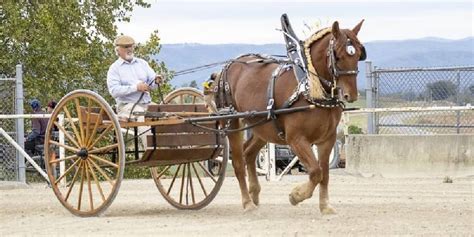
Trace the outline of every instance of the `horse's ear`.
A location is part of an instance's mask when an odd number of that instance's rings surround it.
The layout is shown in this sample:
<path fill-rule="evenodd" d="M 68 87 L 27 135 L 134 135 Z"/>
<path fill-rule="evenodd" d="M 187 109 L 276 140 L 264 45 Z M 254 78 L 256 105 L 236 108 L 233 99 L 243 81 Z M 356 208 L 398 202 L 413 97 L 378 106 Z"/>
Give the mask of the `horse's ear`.
<path fill-rule="evenodd" d="M 339 24 L 338 21 L 335 21 L 332 26 L 332 31 L 331 31 L 335 38 L 338 39 L 341 33 L 339 28 Z"/>
<path fill-rule="evenodd" d="M 356 36 L 360 30 L 362 25 L 364 21 L 364 19 L 362 19 L 361 22 L 356 25 L 352 30 L 355 34 Z"/>

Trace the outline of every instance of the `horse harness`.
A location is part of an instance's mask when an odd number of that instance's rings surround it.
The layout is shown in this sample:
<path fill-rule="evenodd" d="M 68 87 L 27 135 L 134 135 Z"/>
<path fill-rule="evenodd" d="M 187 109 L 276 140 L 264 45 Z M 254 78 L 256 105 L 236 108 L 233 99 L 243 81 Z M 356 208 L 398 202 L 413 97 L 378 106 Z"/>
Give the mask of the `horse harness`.
<path fill-rule="evenodd" d="M 283 103 L 282 109 L 289 108 L 303 95 L 306 101 L 319 107 L 326 108 L 333 108 L 338 107 L 345 108 L 344 102 L 338 99 L 338 95 L 337 78 L 342 75 L 357 75 L 359 70 L 342 70 L 337 67 L 337 58 L 335 54 L 335 40 L 333 35 L 330 40 L 327 52 L 328 62 L 328 68 L 331 73 L 333 81 L 330 81 L 319 76 L 311 63 L 311 56 L 309 52 L 309 46 L 327 34 L 331 32 L 330 28 L 323 29 L 319 31 L 306 41 L 299 41 L 292 29 L 287 16 L 284 14 L 281 19 L 282 29 L 286 43 L 288 58 L 277 58 L 278 56 L 271 56 L 256 54 L 247 54 L 237 57 L 237 59 L 229 61 L 222 70 L 217 84 L 213 89 L 216 105 L 220 114 L 228 114 L 233 113 L 235 109 L 232 103 L 232 92 L 227 77 L 227 73 L 228 69 L 232 63 L 261 63 L 265 64 L 272 63 L 279 63 L 278 67 L 273 70 L 267 91 L 267 105 L 266 109 L 268 114 L 265 120 L 249 126 L 253 127 L 272 120 L 278 135 L 281 140 L 285 140 L 285 132 L 277 122 L 277 117 L 275 113 L 275 87 L 276 81 L 283 73 L 292 69 L 298 84 L 291 96 Z M 320 99 L 311 97 L 309 91 L 310 87 L 309 80 L 311 76 L 318 78 L 319 82 L 330 88 L 330 96 L 325 92 L 324 98 Z M 346 50 L 349 55 L 353 55 L 355 50 L 350 39 L 347 39 L 346 46 Z M 362 53 L 358 61 L 366 60 L 366 55 L 365 49 L 362 45 Z M 247 61 L 240 61 L 239 58 L 250 56 L 257 58 Z"/>

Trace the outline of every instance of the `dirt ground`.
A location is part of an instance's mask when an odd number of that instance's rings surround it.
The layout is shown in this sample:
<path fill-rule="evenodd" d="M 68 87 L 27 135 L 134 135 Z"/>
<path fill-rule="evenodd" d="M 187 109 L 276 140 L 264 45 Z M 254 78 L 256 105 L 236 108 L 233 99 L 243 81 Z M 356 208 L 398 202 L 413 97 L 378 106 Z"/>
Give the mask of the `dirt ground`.
<path fill-rule="evenodd" d="M 174 209 L 161 197 L 152 180 L 127 180 L 123 182 L 118 195 L 114 202 L 101 217 L 89 218 L 80 218 L 69 213 L 58 201 L 51 190 L 44 184 L 36 184 L 26 188 L 13 188 L 7 183 L 0 183 L 0 236 L 36 236 L 40 235 L 59 236 L 129 236 L 133 235 L 150 236 L 324 236 L 368 235 L 373 236 L 389 235 L 460 236 L 472 236 L 474 232 L 474 197 L 473 193 L 474 177 L 453 178 L 453 183 L 443 183 L 443 177 L 435 178 L 407 178 L 359 177 L 346 174 L 343 169 L 331 170 L 330 193 L 331 202 L 338 212 L 336 215 L 322 216 L 319 211 L 317 190 L 312 198 L 296 206 L 292 206 L 288 200 L 288 196 L 294 185 L 307 179 L 306 175 L 285 176 L 281 182 L 268 182 L 261 177 L 262 192 L 260 207 L 255 211 L 246 214 L 242 210 L 237 182 L 234 177 L 227 177 L 218 195 L 210 205 L 199 211 L 183 211 Z"/>

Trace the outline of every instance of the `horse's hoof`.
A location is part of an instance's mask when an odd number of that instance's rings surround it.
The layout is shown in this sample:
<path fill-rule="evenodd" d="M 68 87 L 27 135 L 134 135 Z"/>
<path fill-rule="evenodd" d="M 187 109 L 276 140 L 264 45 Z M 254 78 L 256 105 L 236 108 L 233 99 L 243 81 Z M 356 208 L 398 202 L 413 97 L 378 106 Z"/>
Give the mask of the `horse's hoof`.
<path fill-rule="evenodd" d="M 301 201 L 298 201 L 294 198 L 292 194 L 289 195 L 289 200 L 291 204 L 295 206 L 296 205 Z"/>
<path fill-rule="evenodd" d="M 259 200 L 257 199 L 258 200 L 253 200 L 254 205 L 259 206 Z"/>
<path fill-rule="evenodd" d="M 325 206 L 327 207 L 320 208 L 321 214 L 324 215 L 330 215 L 337 214 L 336 210 L 333 208 L 329 206 Z"/>
<path fill-rule="evenodd" d="M 257 207 L 259 204 L 259 198 L 257 197 L 253 197 L 252 200 L 252 201 Z"/>
<path fill-rule="evenodd" d="M 246 205 L 244 205 L 244 212 L 246 213 L 251 212 L 257 209 L 257 206 L 252 202 L 251 202 Z"/>

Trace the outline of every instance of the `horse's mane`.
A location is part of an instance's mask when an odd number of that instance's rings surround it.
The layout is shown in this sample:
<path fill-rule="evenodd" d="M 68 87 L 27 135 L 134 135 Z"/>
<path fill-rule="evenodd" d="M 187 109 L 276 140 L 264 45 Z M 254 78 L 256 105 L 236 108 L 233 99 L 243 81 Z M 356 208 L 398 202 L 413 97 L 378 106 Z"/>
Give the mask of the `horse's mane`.
<path fill-rule="evenodd" d="M 315 42 L 321 39 L 328 34 L 332 32 L 330 27 L 326 28 L 320 30 L 316 32 L 307 39 L 305 41 L 304 48 L 304 52 L 308 62 L 309 80 L 309 93 L 311 98 L 316 99 L 324 99 L 326 93 L 322 85 L 318 75 L 312 63 L 312 59 L 310 50 L 310 46 Z"/>

